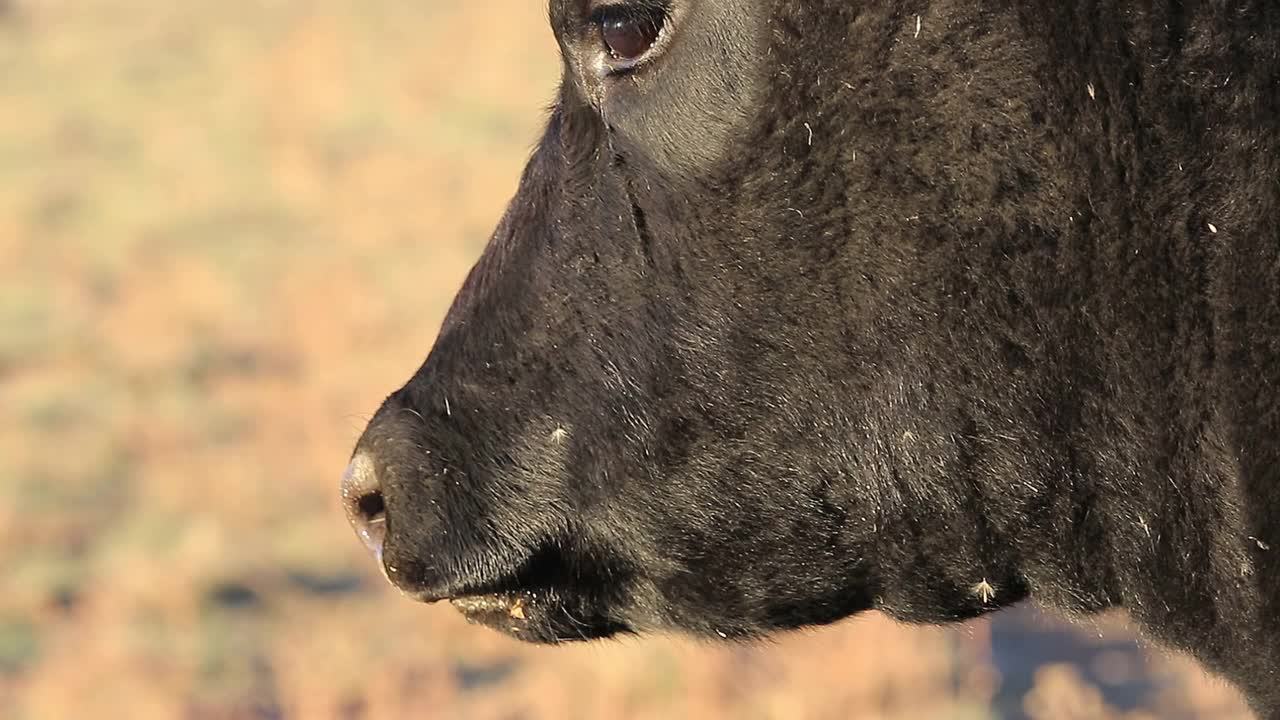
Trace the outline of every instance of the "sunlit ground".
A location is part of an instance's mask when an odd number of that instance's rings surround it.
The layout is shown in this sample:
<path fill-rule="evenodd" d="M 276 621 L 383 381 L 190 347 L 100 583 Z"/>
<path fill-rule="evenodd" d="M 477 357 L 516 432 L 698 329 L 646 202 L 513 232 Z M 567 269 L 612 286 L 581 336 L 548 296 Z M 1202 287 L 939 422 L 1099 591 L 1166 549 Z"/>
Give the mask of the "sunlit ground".
<path fill-rule="evenodd" d="M 1144 658 L 1122 629 L 1027 627 L 1022 616 L 950 630 L 903 628 L 873 615 L 761 647 L 722 647 L 656 638 L 558 649 L 528 648 L 467 625 L 446 608 L 417 606 L 388 591 L 347 528 L 335 501 L 337 479 L 368 416 L 423 360 L 448 302 L 502 211 L 553 96 L 558 63 L 541 0 L 183 0 L 0 0 L 0 470 L 0 718 L 32 718 L 949 718 L 1243 717 L 1234 693 L 1182 661 Z"/>

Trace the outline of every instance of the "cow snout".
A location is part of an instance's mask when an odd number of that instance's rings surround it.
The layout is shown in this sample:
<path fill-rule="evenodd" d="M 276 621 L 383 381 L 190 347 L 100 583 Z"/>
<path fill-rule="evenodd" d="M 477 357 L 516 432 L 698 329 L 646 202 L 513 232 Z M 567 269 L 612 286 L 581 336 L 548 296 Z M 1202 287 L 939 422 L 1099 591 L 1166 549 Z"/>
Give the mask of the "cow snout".
<path fill-rule="evenodd" d="M 341 487 L 342 500 L 347 517 L 356 533 L 381 567 L 386 528 L 386 511 L 383 494 L 374 463 L 366 453 L 360 452 L 352 460 L 343 476 Z"/>

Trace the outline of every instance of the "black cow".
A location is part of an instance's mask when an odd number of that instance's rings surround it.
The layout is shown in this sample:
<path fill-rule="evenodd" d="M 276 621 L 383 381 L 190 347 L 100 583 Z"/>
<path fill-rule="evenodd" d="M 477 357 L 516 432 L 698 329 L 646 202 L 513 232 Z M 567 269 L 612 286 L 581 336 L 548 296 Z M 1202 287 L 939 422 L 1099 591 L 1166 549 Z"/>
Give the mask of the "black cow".
<path fill-rule="evenodd" d="M 350 514 L 394 585 L 420 601 L 449 600 L 472 619 L 530 641 L 548 642 L 667 630 L 737 639 L 830 622 L 873 607 L 908 623 L 960 621 L 1031 598 L 1075 616 L 1123 606 L 1151 639 L 1188 652 L 1241 687 L 1261 716 L 1280 719 L 1280 7 L 1272 0 L 551 0 L 551 18 L 565 62 L 558 101 L 508 212 L 458 296 L 423 367 L 378 410 L 358 444 L 343 487 Z"/>

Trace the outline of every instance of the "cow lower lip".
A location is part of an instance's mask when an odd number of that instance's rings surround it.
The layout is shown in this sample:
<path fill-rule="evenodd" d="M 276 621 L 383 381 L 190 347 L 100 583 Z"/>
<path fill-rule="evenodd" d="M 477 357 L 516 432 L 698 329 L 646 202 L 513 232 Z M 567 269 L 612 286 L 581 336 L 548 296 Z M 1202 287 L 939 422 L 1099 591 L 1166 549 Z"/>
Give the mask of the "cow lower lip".
<path fill-rule="evenodd" d="M 520 619 L 524 618 L 524 599 L 517 595 L 507 594 L 483 594 L 481 595 L 469 595 L 450 598 L 449 601 L 458 611 L 467 616 L 472 616 L 498 614 Z"/>
<path fill-rule="evenodd" d="M 511 596 L 495 594 L 486 594 L 482 595 L 468 595 L 450 598 L 449 602 L 456 608 L 464 612 L 483 612 L 504 611 L 515 602 L 515 598 Z"/>

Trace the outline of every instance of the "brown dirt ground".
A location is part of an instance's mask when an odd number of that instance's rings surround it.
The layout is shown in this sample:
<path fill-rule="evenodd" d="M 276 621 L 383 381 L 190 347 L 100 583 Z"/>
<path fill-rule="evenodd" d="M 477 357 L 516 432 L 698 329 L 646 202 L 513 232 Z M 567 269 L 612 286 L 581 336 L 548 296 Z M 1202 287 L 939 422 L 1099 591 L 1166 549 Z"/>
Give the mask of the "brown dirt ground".
<path fill-rule="evenodd" d="M 414 606 L 385 589 L 347 528 L 336 503 L 336 481 L 368 414 L 423 360 L 448 301 L 504 207 L 553 93 L 557 61 L 541 3 L 530 0 L 183 0 L 0 0 L 0 458 L 0 718 L 258 718 L 994 718 L 1001 673 L 992 667 L 989 624 L 951 630 L 900 627 L 874 615 L 756 647 L 718 647 L 662 638 L 553 649 L 527 648 L 462 623 L 449 609 Z M 1132 672 L 1163 678 L 1143 717 L 1242 717 L 1235 695 L 1182 661 L 1153 654 Z M 1075 665 L 1045 662 L 1020 707 L 1035 719 L 1121 717 Z"/>

